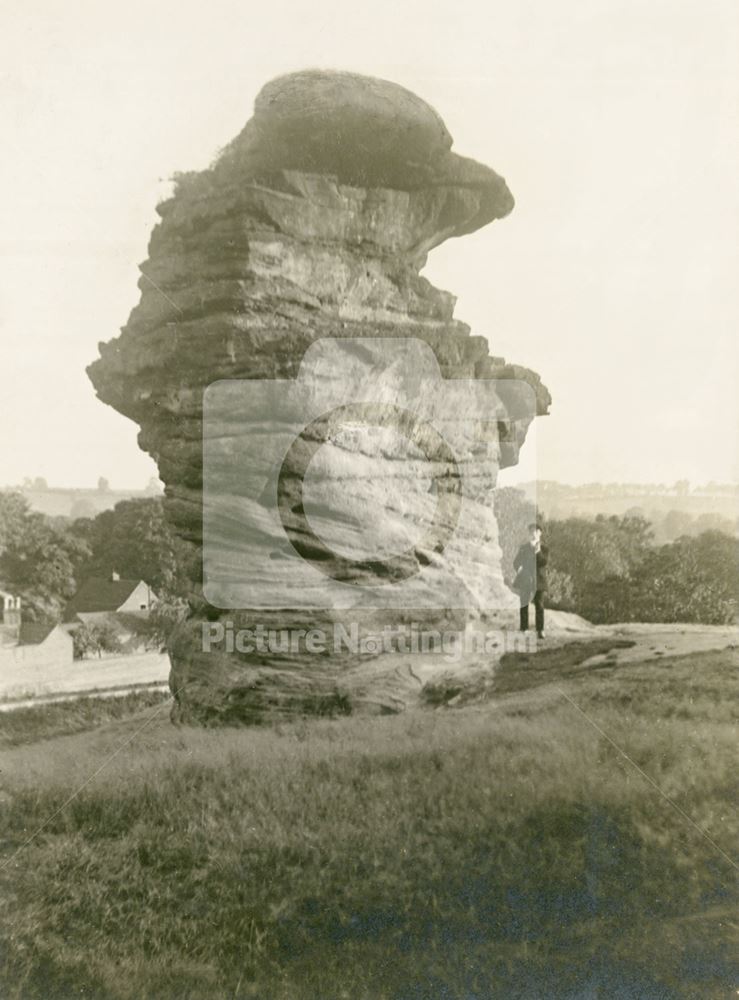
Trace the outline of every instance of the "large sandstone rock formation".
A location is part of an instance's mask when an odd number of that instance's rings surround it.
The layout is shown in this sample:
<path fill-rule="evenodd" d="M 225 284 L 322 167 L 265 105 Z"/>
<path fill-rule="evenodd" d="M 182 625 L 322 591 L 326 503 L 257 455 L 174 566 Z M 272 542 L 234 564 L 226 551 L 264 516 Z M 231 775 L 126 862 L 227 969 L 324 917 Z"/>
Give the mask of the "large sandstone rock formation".
<path fill-rule="evenodd" d="M 514 602 L 503 584 L 497 530 L 490 495 L 498 468 L 515 463 L 533 412 L 546 413 L 550 397 L 536 374 L 489 355 L 487 341 L 453 317 L 454 299 L 419 275 L 431 248 L 509 214 L 514 202 L 504 180 L 489 168 L 451 152 L 452 139 L 436 112 L 413 94 L 389 82 L 349 74 L 312 71 L 274 79 L 257 96 L 254 116 L 208 171 L 178 177 L 174 196 L 161 205 L 140 281 L 141 299 L 118 338 L 102 345 L 89 373 L 100 398 L 141 425 L 140 446 L 155 458 L 166 487 L 166 509 L 178 533 L 192 548 L 191 618 L 172 639 L 170 651 L 177 718 L 194 721 L 257 721 L 270 712 L 403 706 L 412 664 L 401 653 L 357 656 L 345 650 L 306 655 L 305 649 L 202 648 L 202 625 L 284 628 L 356 623 L 364 637 L 390 622 L 463 623 Z M 357 411 L 341 410 L 336 427 L 313 423 L 291 465 L 275 465 L 274 440 L 289 441 L 310 420 L 301 412 L 280 415 L 279 402 L 235 386 L 235 405 L 217 394 L 203 426 L 204 389 L 218 380 L 299 378 L 314 385 L 300 399 L 309 416 L 341 403 L 375 401 L 367 422 L 384 425 L 383 414 L 400 415 L 400 431 L 362 432 Z M 429 451 L 429 422 L 444 393 L 465 431 L 455 442 L 456 459 Z M 490 421 L 481 421 L 475 391 L 456 392 L 439 385 L 439 379 L 499 380 Z M 468 471 L 465 489 L 449 488 L 448 459 Z M 312 521 L 299 481 L 312 458 Z M 363 551 L 384 527 L 389 542 L 383 557 Z M 217 470 L 203 483 L 203 434 Z M 284 601 L 285 559 L 291 559 L 292 601 Z M 206 530 L 204 598 L 201 557 Z M 394 572 L 406 589 L 393 591 Z M 341 342 L 324 353 L 325 338 Z M 422 463 L 431 459 L 431 481 Z"/>

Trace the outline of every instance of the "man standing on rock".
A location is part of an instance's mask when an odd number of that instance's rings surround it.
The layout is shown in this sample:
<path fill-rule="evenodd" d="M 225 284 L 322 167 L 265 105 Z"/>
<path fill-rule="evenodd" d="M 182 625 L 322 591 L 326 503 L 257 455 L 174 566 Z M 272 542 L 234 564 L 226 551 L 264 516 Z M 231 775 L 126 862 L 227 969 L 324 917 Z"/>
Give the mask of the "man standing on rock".
<path fill-rule="evenodd" d="M 530 524 L 529 529 L 529 540 L 521 545 L 513 563 L 516 574 L 512 588 L 520 595 L 520 631 L 527 631 L 529 624 L 529 604 L 533 601 L 535 608 L 535 618 L 537 637 L 544 639 L 544 594 L 547 588 L 546 567 L 548 560 L 548 547 L 542 543 L 542 530 L 539 524 Z"/>

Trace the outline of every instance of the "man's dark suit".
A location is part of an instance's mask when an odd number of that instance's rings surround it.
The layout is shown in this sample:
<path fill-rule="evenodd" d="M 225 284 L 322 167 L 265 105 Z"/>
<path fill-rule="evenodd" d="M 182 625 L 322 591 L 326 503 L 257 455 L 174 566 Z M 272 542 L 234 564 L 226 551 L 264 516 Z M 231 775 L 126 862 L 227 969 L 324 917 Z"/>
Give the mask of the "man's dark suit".
<path fill-rule="evenodd" d="M 527 542 L 520 546 L 513 564 L 517 574 L 513 585 L 520 598 L 520 630 L 528 630 L 529 616 L 529 604 L 533 601 L 535 608 L 536 630 L 540 634 L 544 629 L 544 611 L 543 598 L 547 588 L 546 567 L 548 560 L 548 548 L 542 544 L 538 554 L 531 543 Z"/>

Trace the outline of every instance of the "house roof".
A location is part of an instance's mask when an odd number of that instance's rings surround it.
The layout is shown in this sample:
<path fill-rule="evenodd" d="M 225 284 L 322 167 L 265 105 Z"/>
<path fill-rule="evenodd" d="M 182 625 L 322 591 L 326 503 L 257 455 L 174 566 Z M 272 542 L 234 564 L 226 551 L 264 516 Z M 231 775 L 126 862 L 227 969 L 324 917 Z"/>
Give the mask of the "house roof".
<path fill-rule="evenodd" d="M 19 645 L 36 645 L 42 643 L 56 627 L 56 623 L 50 623 L 30 622 L 21 622 L 19 637 Z"/>
<path fill-rule="evenodd" d="M 116 611 L 130 596 L 142 580 L 133 580 L 91 577 L 84 582 L 70 601 L 65 610 L 65 620 L 80 612 Z"/>

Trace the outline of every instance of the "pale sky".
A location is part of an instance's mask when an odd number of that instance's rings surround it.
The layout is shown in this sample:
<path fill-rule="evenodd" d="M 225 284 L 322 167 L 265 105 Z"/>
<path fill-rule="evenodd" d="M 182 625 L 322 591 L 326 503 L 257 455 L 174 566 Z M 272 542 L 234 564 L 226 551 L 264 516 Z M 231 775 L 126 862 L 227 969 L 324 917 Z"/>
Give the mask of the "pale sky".
<path fill-rule="evenodd" d="M 244 126 L 260 86 L 278 74 L 308 67 L 340 68 L 384 77 L 410 88 L 437 108 L 455 139 L 455 151 L 487 163 L 506 178 L 518 204 L 509 218 L 434 250 L 424 273 L 433 283 L 458 295 L 456 315 L 489 339 L 493 353 L 537 369 L 554 396 L 551 416 L 538 421 L 536 464 L 538 477 L 563 481 L 738 481 L 737 412 L 737 233 L 739 229 L 739 5 L 733 0 L 495 0 L 485 2 L 288 0 L 261 2 L 26 0 L 22 5 L 3 0 L 0 33 L 0 424 L 0 485 L 42 474 L 53 485 L 93 486 L 101 474 L 115 487 L 140 487 L 157 470 L 136 444 L 136 426 L 98 401 L 84 371 L 102 341 L 116 336 L 138 298 L 137 265 L 144 261 L 156 207 L 173 172 L 201 168 Z"/>

